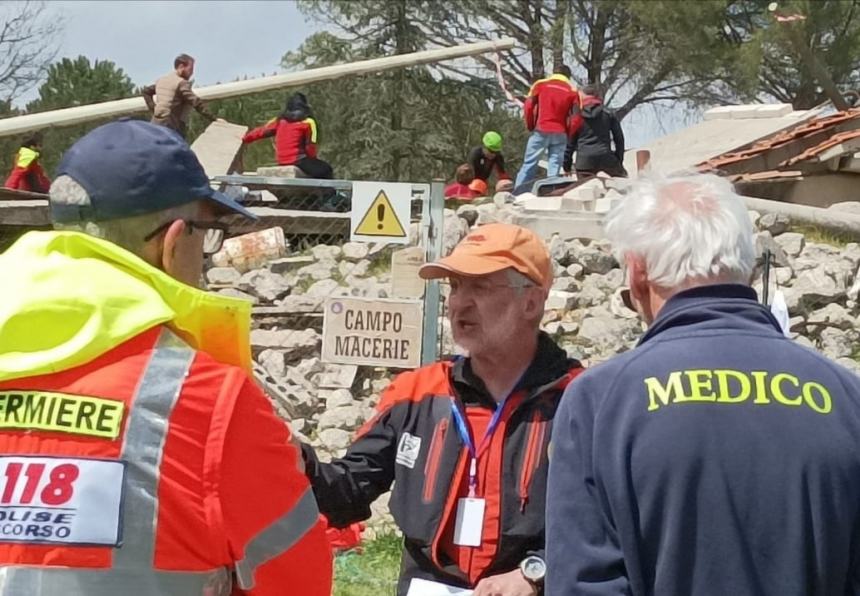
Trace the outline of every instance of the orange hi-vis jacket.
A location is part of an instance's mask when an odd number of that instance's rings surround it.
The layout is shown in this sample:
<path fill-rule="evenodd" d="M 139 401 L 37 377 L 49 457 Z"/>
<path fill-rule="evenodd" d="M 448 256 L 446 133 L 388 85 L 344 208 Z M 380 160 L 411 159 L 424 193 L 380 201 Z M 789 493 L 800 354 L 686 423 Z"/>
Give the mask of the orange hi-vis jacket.
<path fill-rule="evenodd" d="M 170 280 L 129 253 L 106 242 L 69 232 L 28 234 L 0 257 L 0 267 L 8 267 L 12 290 L 26 295 L 0 308 L 0 595 L 175 596 L 274 596 L 288 593 L 327 596 L 331 593 L 331 555 L 318 509 L 286 427 L 236 356 L 218 348 L 219 339 L 195 329 L 195 311 L 224 326 L 220 330 L 228 339 L 243 326 L 235 312 L 219 317 L 219 310 L 234 305 Z M 123 293 L 125 312 L 114 312 L 119 287 L 131 288 L 129 276 L 157 278 L 158 294 L 175 317 L 138 331 L 151 307 L 134 294 Z M 124 331 L 133 335 L 81 363 L 76 355 L 91 352 L 102 335 L 121 336 Z M 52 300 L 48 281 L 67 291 L 66 302 Z M 194 304 L 194 312 L 184 310 L 183 299 Z M 30 311 L 21 307 L 27 296 L 32 297 Z M 103 333 L 91 335 L 89 327 L 100 327 Z M 93 297 L 78 293 L 88 286 Z M 90 279 L 74 283 L 87 271 Z M 61 363 L 51 370 L 50 357 Z"/>

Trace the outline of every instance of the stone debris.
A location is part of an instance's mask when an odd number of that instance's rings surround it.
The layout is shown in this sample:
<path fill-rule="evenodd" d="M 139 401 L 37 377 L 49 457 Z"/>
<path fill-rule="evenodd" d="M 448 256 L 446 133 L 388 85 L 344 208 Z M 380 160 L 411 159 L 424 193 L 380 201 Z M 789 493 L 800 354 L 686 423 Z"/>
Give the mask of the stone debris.
<path fill-rule="evenodd" d="M 373 409 L 396 372 L 364 366 L 328 364 L 319 361 L 324 303 L 327 298 L 345 295 L 385 298 L 391 295 L 391 253 L 401 247 L 347 242 L 341 246 L 320 245 L 269 261 L 265 266 L 243 274 L 231 267 L 212 267 L 204 275 L 211 290 L 255 303 L 251 341 L 257 373 L 279 414 L 292 421 L 293 429 L 301 439 L 311 442 L 324 460 L 342 455 L 358 429 L 373 416 Z M 769 248 L 774 256 L 771 265 L 770 296 L 779 289 L 784 292 L 791 319 L 790 329 L 795 341 L 821 352 L 848 368 L 860 372 L 860 332 L 858 324 L 860 292 L 860 243 L 834 246 L 811 240 L 796 232 L 781 217 L 750 215 L 757 226 L 757 248 Z M 569 355 L 592 365 L 635 346 L 644 329 L 636 314 L 624 307 L 620 293 L 626 280 L 606 241 L 583 239 L 567 240 L 554 236 L 547 238 L 556 277 L 547 302 L 544 327 Z M 445 212 L 444 246 L 449 252 L 474 226 L 493 221 L 510 221 L 511 203 L 502 196 L 499 201 L 465 205 Z M 444 354 L 463 353 L 453 342 L 449 323 L 444 320 L 440 324 Z M 376 529 L 392 522 L 387 509 L 379 508 L 370 524 Z M 754 286 L 762 294 L 761 268 L 757 269 Z"/>

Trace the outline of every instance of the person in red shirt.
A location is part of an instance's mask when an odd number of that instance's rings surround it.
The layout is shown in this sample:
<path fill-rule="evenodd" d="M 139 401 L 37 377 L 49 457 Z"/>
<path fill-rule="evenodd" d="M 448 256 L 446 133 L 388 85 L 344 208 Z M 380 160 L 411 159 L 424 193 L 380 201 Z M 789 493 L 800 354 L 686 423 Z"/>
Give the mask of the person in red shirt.
<path fill-rule="evenodd" d="M 333 179 L 333 173 L 331 165 L 317 157 L 317 143 L 318 129 L 316 121 L 312 116 L 312 111 L 304 94 L 297 91 L 288 98 L 284 111 L 265 125 L 249 131 L 243 138 L 243 143 L 248 144 L 265 138 L 276 137 L 274 142 L 277 164 L 283 166 L 295 166 L 310 178 L 321 179 Z"/>
<path fill-rule="evenodd" d="M 36 132 L 22 142 L 21 146 L 16 154 L 13 168 L 3 186 L 11 189 L 42 193 L 48 193 L 51 182 L 40 163 L 43 138 L 41 132 Z"/>
<path fill-rule="evenodd" d="M 551 177 L 559 175 L 568 138 L 573 132 L 572 127 L 575 111 L 579 103 L 579 95 L 570 82 L 571 70 L 565 65 L 559 65 L 549 78 L 539 80 L 532 85 L 525 103 L 524 114 L 527 127 L 532 132 L 527 143 L 523 164 L 517 175 L 515 188 L 519 189 L 525 184 L 535 179 L 539 160 L 546 152 L 548 161 L 547 175 Z"/>
<path fill-rule="evenodd" d="M 469 186 L 474 182 L 475 178 L 474 169 L 468 164 L 463 164 L 457 167 L 455 174 L 455 181 L 444 188 L 444 197 L 447 199 L 466 200 L 470 201 L 480 195 Z"/>

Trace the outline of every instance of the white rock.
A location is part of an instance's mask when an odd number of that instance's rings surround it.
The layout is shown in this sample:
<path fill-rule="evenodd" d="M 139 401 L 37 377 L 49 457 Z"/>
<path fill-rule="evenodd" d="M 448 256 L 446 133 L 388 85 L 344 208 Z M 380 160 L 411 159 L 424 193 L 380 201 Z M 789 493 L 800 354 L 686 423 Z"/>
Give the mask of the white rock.
<path fill-rule="evenodd" d="M 339 450 L 348 448 L 351 443 L 351 433 L 342 429 L 334 428 L 328 428 L 323 430 L 319 433 L 317 442 L 329 450 Z"/>
<path fill-rule="evenodd" d="M 773 274 L 776 281 L 779 286 L 786 286 L 790 282 L 793 277 L 793 273 L 790 267 L 781 267 L 773 270 Z"/>
<path fill-rule="evenodd" d="M 318 428 L 322 430 L 330 428 L 338 428 L 352 430 L 361 425 L 365 419 L 363 409 L 357 405 L 346 405 L 330 409 L 328 408 L 318 417 Z"/>
<path fill-rule="evenodd" d="M 337 266 L 335 261 L 331 260 L 324 260 L 301 268 L 297 273 L 300 278 L 310 278 L 316 280 L 326 280 L 332 278 L 332 270 Z"/>
<path fill-rule="evenodd" d="M 753 210 L 749 210 L 748 213 L 751 224 L 754 229 L 756 228 L 761 215 L 758 211 Z"/>
<path fill-rule="evenodd" d="M 608 272 L 617 266 L 615 259 L 611 255 L 591 246 L 587 246 L 577 255 L 573 257 L 583 266 L 586 273 L 598 273 L 603 274 Z"/>
<path fill-rule="evenodd" d="M 792 286 L 784 289 L 787 305 L 791 314 L 802 314 L 839 300 L 846 296 L 846 290 L 838 286 L 835 281 L 820 268 L 804 270 L 798 274 L 797 278 Z"/>
<path fill-rule="evenodd" d="M 454 210 L 446 209 L 443 223 L 444 227 L 443 232 L 443 255 L 448 255 L 461 240 L 469 233 L 470 227 L 464 220 L 457 216 Z"/>
<path fill-rule="evenodd" d="M 284 355 L 283 351 L 272 349 L 266 349 L 261 352 L 256 360 L 263 366 L 268 373 L 278 380 L 284 378 L 286 371 L 286 367 Z"/>
<path fill-rule="evenodd" d="M 824 325 L 845 330 L 853 328 L 857 325 L 857 319 L 853 316 L 843 307 L 836 303 L 832 303 L 822 308 L 811 313 L 806 321 L 810 324 Z"/>
<path fill-rule="evenodd" d="M 576 294 L 569 292 L 550 290 L 545 306 L 545 310 L 569 310 L 573 308 L 576 302 Z"/>
<path fill-rule="evenodd" d="M 347 242 L 342 247 L 342 253 L 344 258 L 351 261 L 358 261 L 367 257 L 369 250 L 367 243 Z"/>
<path fill-rule="evenodd" d="M 324 245 L 320 244 L 313 247 L 311 251 L 315 259 L 319 261 L 324 260 L 334 261 L 341 257 L 343 251 L 340 246 L 332 245 Z"/>
<path fill-rule="evenodd" d="M 322 388 L 328 388 L 347 389 L 351 388 L 354 382 L 358 369 L 357 365 L 326 364 L 324 370 L 315 374 L 313 381 L 316 385 Z"/>
<path fill-rule="evenodd" d="M 579 282 L 574 278 L 566 276 L 556 277 L 553 282 L 552 286 L 552 290 L 556 290 L 564 292 L 577 292 L 580 288 Z"/>
<path fill-rule="evenodd" d="M 803 234 L 792 232 L 785 232 L 774 239 L 777 244 L 782 247 L 786 254 L 792 258 L 797 257 L 801 254 L 805 245 L 805 238 Z"/>
<path fill-rule="evenodd" d="M 758 224 L 760 229 L 770 232 L 771 235 L 775 237 L 789 230 L 790 220 L 785 214 L 770 213 L 766 213 L 759 219 Z"/>
<path fill-rule="evenodd" d="M 357 262 L 353 262 L 343 261 L 339 263 L 338 270 L 342 277 L 346 277 L 350 275 L 361 277 L 366 276 L 371 262 L 365 259 Z"/>
<path fill-rule="evenodd" d="M 568 265 L 568 252 L 565 241 L 561 237 L 556 234 L 554 234 L 550 239 L 548 243 L 548 248 L 551 258 L 556 262 L 564 266 Z"/>
<path fill-rule="evenodd" d="M 581 323 L 577 338 L 586 345 L 596 348 L 602 351 L 617 347 L 619 343 L 625 341 L 625 337 L 630 334 L 632 328 L 629 322 L 627 322 L 607 316 L 584 318 Z"/>
<path fill-rule="evenodd" d="M 825 356 L 834 359 L 852 356 L 857 349 L 857 342 L 860 335 L 854 330 L 842 331 L 838 329 L 830 327 L 825 327 L 821 332 L 819 338 L 821 349 Z"/>
<path fill-rule="evenodd" d="M 783 248 L 774 239 L 770 232 L 766 231 L 762 231 L 755 234 L 754 238 L 755 242 L 755 251 L 757 255 L 762 255 L 766 249 L 771 251 L 771 263 L 776 266 L 781 267 L 788 266 L 789 260 Z"/>
<path fill-rule="evenodd" d="M 242 276 L 239 285 L 240 289 L 255 295 L 265 302 L 274 302 L 290 293 L 291 287 L 283 276 L 273 273 L 267 269 L 262 269 L 249 272 Z"/>
<path fill-rule="evenodd" d="M 566 268 L 566 271 L 569 276 L 576 279 L 582 279 L 584 271 L 584 267 L 578 263 L 573 263 Z"/>
<path fill-rule="evenodd" d="M 235 285 L 239 282 L 241 275 L 239 271 L 232 267 L 212 267 L 206 273 L 206 278 L 210 286 L 230 286 Z"/>
<path fill-rule="evenodd" d="M 337 291 L 340 287 L 337 281 L 330 279 L 324 279 L 319 281 L 318 281 L 309 287 L 305 295 L 313 297 L 325 297 L 339 295 Z"/>
<path fill-rule="evenodd" d="M 348 389 L 339 389 L 330 392 L 326 397 L 326 408 L 331 409 L 343 406 L 350 406 L 355 405 L 356 401 Z"/>

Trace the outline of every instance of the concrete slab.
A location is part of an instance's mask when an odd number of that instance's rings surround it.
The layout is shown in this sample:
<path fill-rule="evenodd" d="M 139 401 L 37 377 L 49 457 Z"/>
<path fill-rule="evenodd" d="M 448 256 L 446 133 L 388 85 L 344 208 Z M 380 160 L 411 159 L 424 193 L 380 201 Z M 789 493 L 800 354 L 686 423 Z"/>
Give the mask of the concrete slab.
<path fill-rule="evenodd" d="M 604 218 L 601 214 L 593 213 L 574 213 L 561 211 L 553 213 L 545 213 L 523 212 L 514 217 L 513 223 L 530 229 L 544 239 L 549 239 L 556 233 L 564 240 L 569 240 L 577 238 L 586 239 L 601 239 L 605 237 L 602 223 Z"/>
<path fill-rule="evenodd" d="M 517 197 L 514 204 L 528 211 L 557 211 L 561 209 L 562 205 L 562 197 L 550 196 L 546 196 L 538 197 L 527 193 Z"/>
<path fill-rule="evenodd" d="M 755 117 L 760 118 L 783 117 L 792 113 L 793 109 L 792 105 L 787 103 L 780 104 L 765 104 L 757 106 Z"/>
<path fill-rule="evenodd" d="M 242 148 L 242 137 L 248 131 L 248 127 L 224 122 L 217 121 L 210 124 L 206 129 L 194 142 L 191 147 L 201 163 L 206 173 L 210 178 L 231 173 L 238 162 L 238 158 Z"/>
<path fill-rule="evenodd" d="M 51 225 L 49 204 L 47 200 L 26 200 L 16 199 L 14 200 L 0 200 L 0 225 L 19 226 L 31 226 L 38 227 L 47 226 Z"/>
<path fill-rule="evenodd" d="M 271 166 L 269 167 L 259 167 L 255 175 L 265 177 L 288 178 L 294 179 L 297 178 L 308 178 L 302 170 L 295 166 Z"/>

